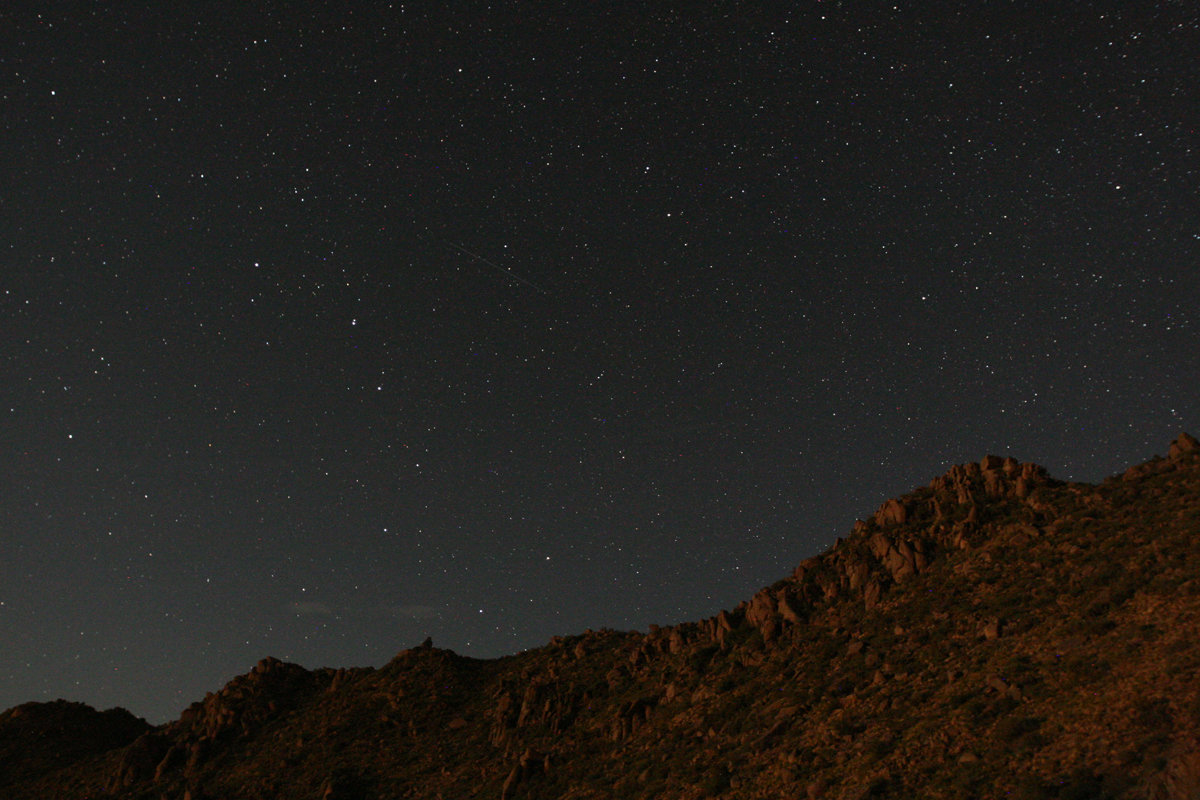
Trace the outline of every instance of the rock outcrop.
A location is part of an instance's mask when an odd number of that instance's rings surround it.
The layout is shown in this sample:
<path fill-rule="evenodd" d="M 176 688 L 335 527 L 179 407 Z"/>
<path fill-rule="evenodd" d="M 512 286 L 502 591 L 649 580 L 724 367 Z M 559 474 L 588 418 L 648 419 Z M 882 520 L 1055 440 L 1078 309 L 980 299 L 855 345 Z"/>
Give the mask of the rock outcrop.
<path fill-rule="evenodd" d="M 1040 466 L 995 456 L 956 466 L 909 494 L 888 501 L 833 546 L 741 604 L 702 621 L 652 627 L 647 633 L 602 630 L 555 638 L 544 647 L 494 661 L 471 660 L 426 643 L 402 652 L 381 669 L 308 670 L 269 658 L 156 730 L 120 711 L 98 713 L 77 704 L 25 704 L 0 716 L 0 796 L 17 800 L 48 797 L 189 798 L 516 798 L 1031 797 L 1195 798 L 1200 779 L 1194 730 L 1200 729 L 1200 647 L 1193 633 L 1200 624 L 1200 442 L 1182 433 L 1167 453 L 1096 486 L 1053 481 Z"/>

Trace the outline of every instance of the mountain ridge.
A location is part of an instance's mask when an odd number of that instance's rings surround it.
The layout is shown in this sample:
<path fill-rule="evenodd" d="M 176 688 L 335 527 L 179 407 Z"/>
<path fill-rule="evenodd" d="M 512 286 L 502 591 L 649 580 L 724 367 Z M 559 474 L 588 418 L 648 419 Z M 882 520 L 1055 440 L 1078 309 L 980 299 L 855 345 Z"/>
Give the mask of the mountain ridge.
<path fill-rule="evenodd" d="M 492 660 L 471 659 L 425 644 L 398 654 L 385 667 L 312 670 L 268 657 L 161 727 L 140 726 L 110 709 L 108 739 L 96 732 L 87 706 L 27 703 L 0 714 L 0 797 L 252 798 L 549 797 L 563 798 L 702 797 L 1196 797 L 1200 791 L 1200 685 L 1200 649 L 1188 634 L 1200 628 L 1200 443 L 1184 432 L 1159 456 L 1094 485 L 1053 480 L 1041 466 L 995 456 L 953 467 L 924 486 L 885 502 L 843 539 L 742 603 L 704 620 L 634 632 L 603 630 L 553 638 L 543 647 Z"/>

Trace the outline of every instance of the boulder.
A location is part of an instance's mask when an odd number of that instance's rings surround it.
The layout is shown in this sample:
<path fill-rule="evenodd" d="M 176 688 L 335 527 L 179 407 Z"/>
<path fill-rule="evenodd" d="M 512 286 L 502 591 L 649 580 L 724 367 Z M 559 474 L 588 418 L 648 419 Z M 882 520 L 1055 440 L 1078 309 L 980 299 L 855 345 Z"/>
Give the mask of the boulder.
<path fill-rule="evenodd" d="M 894 498 L 885 502 L 876 513 L 873 518 L 876 524 L 882 527 L 904 524 L 907 520 L 908 513 L 906 508 L 900 500 Z"/>
<path fill-rule="evenodd" d="M 520 727 L 524 726 L 534 712 L 540 695 L 540 687 L 536 684 L 531 684 L 527 688 L 524 694 L 516 725 Z"/>
<path fill-rule="evenodd" d="M 1175 460 L 1182 458 L 1186 454 L 1200 451 L 1200 441 L 1185 432 L 1181 432 L 1177 438 L 1171 443 L 1168 453 L 1169 458 Z"/>
<path fill-rule="evenodd" d="M 1000 677 L 996 675 L 987 675 L 985 682 L 987 686 L 1001 694 L 1006 694 L 1009 689 L 1009 685 Z"/>
<path fill-rule="evenodd" d="M 877 580 L 872 580 L 867 584 L 863 595 L 864 605 L 867 610 L 873 609 L 878 603 L 882 593 L 882 588 L 880 584 Z"/>
<path fill-rule="evenodd" d="M 109 783 L 109 791 L 114 794 L 125 788 L 152 776 L 170 748 L 167 738 L 159 731 L 150 731 L 140 736 L 124 750 Z"/>
<path fill-rule="evenodd" d="M 544 757 L 530 747 L 523 753 L 503 784 L 501 795 L 502 800 L 513 797 L 518 786 L 532 777 L 542 772 L 548 762 L 548 755 Z"/>
<path fill-rule="evenodd" d="M 863 561 L 846 565 L 846 573 L 849 580 L 849 590 L 856 591 L 865 584 L 869 574 L 869 565 Z M 781 607 L 781 614 L 783 612 Z"/>
<path fill-rule="evenodd" d="M 803 620 L 798 608 L 792 602 L 785 594 L 778 602 L 778 611 L 784 620 L 790 623 L 797 625 L 801 624 Z"/>
<path fill-rule="evenodd" d="M 890 538 L 884 534 L 880 533 L 874 536 L 868 543 L 872 553 L 876 558 L 882 560 L 893 546 Z"/>
<path fill-rule="evenodd" d="M 753 597 L 745 615 L 747 622 L 756 627 L 761 627 L 764 622 L 776 614 L 776 601 L 769 589 L 763 589 Z"/>
<path fill-rule="evenodd" d="M 760 629 L 764 643 L 771 644 L 775 641 L 780 631 L 780 622 L 776 617 L 772 616 L 765 620 L 760 627 Z"/>

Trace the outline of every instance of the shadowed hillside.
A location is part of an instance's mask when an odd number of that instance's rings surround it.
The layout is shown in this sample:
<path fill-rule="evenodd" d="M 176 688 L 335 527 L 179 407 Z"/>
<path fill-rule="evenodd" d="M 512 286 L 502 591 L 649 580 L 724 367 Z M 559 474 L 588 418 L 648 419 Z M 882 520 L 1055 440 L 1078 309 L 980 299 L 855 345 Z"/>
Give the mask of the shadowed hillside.
<path fill-rule="evenodd" d="M 1038 466 L 992 456 L 966 464 L 883 506 L 830 549 L 739 606 L 708 619 L 639 633 L 604 630 L 557 638 L 538 649 L 491 661 L 470 660 L 426 642 L 377 669 L 308 670 L 270 658 L 186 710 L 178 720 L 153 730 L 118 709 L 100 714 L 76 703 L 25 704 L 0 715 L 0 797 L 11 798 L 523 798 L 1102 798 L 1200 798 L 1200 443 L 1183 433 L 1168 453 L 1096 485 L 1057 482 Z"/>

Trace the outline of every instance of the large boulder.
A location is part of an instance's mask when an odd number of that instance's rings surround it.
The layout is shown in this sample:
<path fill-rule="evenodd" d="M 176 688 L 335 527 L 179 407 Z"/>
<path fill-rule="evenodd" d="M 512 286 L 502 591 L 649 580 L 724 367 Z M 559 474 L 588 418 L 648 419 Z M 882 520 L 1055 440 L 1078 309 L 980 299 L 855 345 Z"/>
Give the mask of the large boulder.
<path fill-rule="evenodd" d="M 1200 441 L 1185 432 L 1181 432 L 1177 438 L 1172 442 L 1169 448 L 1168 457 L 1172 459 L 1178 459 L 1189 453 L 1200 452 Z"/>

